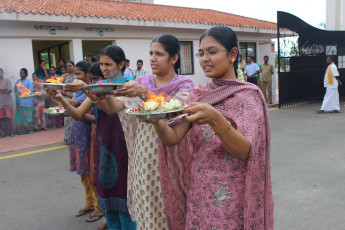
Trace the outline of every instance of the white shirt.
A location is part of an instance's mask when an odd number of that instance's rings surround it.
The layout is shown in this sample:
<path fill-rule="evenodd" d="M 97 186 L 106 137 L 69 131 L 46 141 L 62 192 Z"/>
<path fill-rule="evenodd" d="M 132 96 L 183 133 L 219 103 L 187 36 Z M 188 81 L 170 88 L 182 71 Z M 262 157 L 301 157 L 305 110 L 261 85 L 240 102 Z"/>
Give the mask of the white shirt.
<path fill-rule="evenodd" d="M 140 70 L 136 69 L 134 72 L 135 77 L 138 77 L 143 75 L 148 74 L 148 71 L 142 68 Z"/>
<path fill-rule="evenodd" d="M 327 67 L 326 72 L 324 78 L 324 87 L 333 88 L 338 88 L 338 82 L 336 78 L 336 76 L 339 76 L 339 73 L 337 68 L 335 64 L 332 64 L 331 66 L 331 70 L 333 78 L 333 85 L 329 84 L 328 81 L 327 72 L 328 68 Z"/>
<path fill-rule="evenodd" d="M 259 64 L 257 64 L 253 62 L 250 62 L 252 63 L 246 65 L 244 72 L 246 74 L 250 76 L 256 72 L 256 71 L 260 71 L 260 69 L 258 65 Z M 255 76 L 257 75 L 253 76 L 253 77 L 257 77 Z"/>

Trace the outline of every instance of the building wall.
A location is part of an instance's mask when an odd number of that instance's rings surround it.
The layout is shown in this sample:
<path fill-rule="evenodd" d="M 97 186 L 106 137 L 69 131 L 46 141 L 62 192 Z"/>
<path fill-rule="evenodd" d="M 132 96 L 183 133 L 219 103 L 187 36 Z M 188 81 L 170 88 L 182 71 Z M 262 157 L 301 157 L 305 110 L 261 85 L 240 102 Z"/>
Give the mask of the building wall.
<path fill-rule="evenodd" d="M 4 39 L 0 38 L 0 59 L 1 61 L 0 68 L 3 68 L 5 74 L 4 77 L 11 79 L 13 84 L 19 77 L 19 73 L 21 68 L 27 68 L 30 75 L 34 71 L 32 45 L 31 39 L 25 38 L 19 39 L 21 38 L 15 39 Z"/>
<path fill-rule="evenodd" d="M 151 72 L 149 58 L 149 51 L 150 43 L 153 38 L 161 34 L 168 33 L 175 35 L 180 41 L 193 41 L 193 56 L 197 53 L 199 45 L 199 38 L 204 29 L 198 29 L 168 28 L 163 27 L 121 26 L 93 24 L 65 23 L 31 22 L 24 22 L 8 21 L 2 20 L 0 23 L 0 36 L 1 42 L 0 47 L 2 51 L 0 55 L 2 62 L 1 64 L 7 75 L 13 82 L 18 76 L 18 72 L 21 67 L 27 67 L 31 76 L 34 69 L 34 55 L 32 49 L 32 40 L 64 40 L 69 41 L 70 53 L 71 60 L 77 62 L 83 59 L 82 40 L 110 40 L 124 49 L 127 57 L 131 62 L 131 67 L 136 69 L 136 61 L 143 58 L 144 64 L 144 68 Z M 247 42 L 270 43 L 272 35 L 255 32 L 237 32 L 239 41 Z M 196 85 L 203 84 L 209 80 L 204 75 L 197 58 L 194 57 L 194 75 L 189 75 Z M 34 27 L 38 25 L 68 27 L 68 30 L 58 29 L 51 35 L 47 29 L 38 29 Z M 86 27 L 101 28 L 110 28 L 114 31 L 106 31 L 100 36 L 97 31 L 87 31 Z M 263 52 L 258 48 L 259 56 Z M 260 62 L 262 57 L 258 57 Z"/>

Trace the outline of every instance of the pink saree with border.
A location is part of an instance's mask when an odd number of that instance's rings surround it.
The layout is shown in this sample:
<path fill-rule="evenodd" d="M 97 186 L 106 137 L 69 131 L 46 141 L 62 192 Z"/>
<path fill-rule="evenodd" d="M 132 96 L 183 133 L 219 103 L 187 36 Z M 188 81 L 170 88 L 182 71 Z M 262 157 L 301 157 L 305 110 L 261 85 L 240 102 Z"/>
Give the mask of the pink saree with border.
<path fill-rule="evenodd" d="M 233 80 L 212 80 L 208 84 L 195 88 L 188 98 L 186 102 L 202 102 L 210 104 L 223 114 L 231 123 L 234 128 L 240 129 L 250 142 L 251 146 L 249 157 L 246 161 L 241 161 L 231 155 L 224 147 L 209 125 L 194 125 L 179 145 L 170 147 L 160 144 L 159 149 L 159 165 L 161 180 L 163 200 L 169 228 L 174 230 L 191 229 L 210 229 L 214 230 L 227 229 L 273 229 L 273 202 L 270 167 L 270 127 L 267 107 L 263 96 L 259 88 L 252 84 Z"/>

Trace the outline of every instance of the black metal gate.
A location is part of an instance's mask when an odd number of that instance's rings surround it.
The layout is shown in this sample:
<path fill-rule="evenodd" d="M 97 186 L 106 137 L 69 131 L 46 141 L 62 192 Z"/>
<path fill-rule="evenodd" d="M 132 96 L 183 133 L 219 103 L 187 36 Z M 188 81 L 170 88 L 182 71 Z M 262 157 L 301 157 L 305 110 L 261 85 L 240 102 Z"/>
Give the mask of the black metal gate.
<path fill-rule="evenodd" d="M 279 107 L 281 108 L 310 103 L 320 102 L 323 98 L 325 91 L 323 84 L 324 75 L 327 67 L 326 60 L 326 56 L 334 56 L 336 64 L 338 68 L 340 76 L 340 80 L 344 83 L 344 86 L 338 88 L 341 99 L 345 98 L 345 31 L 329 31 L 318 29 L 308 24 L 294 15 L 285 12 L 277 11 L 278 28 L 277 32 L 278 42 L 278 65 L 279 87 Z"/>

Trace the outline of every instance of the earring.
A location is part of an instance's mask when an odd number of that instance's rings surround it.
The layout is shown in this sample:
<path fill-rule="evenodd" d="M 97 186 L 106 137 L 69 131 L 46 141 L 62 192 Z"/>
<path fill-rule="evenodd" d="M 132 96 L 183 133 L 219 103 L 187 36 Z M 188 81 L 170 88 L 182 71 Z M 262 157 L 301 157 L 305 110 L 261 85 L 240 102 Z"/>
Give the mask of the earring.
<path fill-rule="evenodd" d="M 231 59 L 231 63 L 234 63 L 235 61 L 235 59 Z"/>

